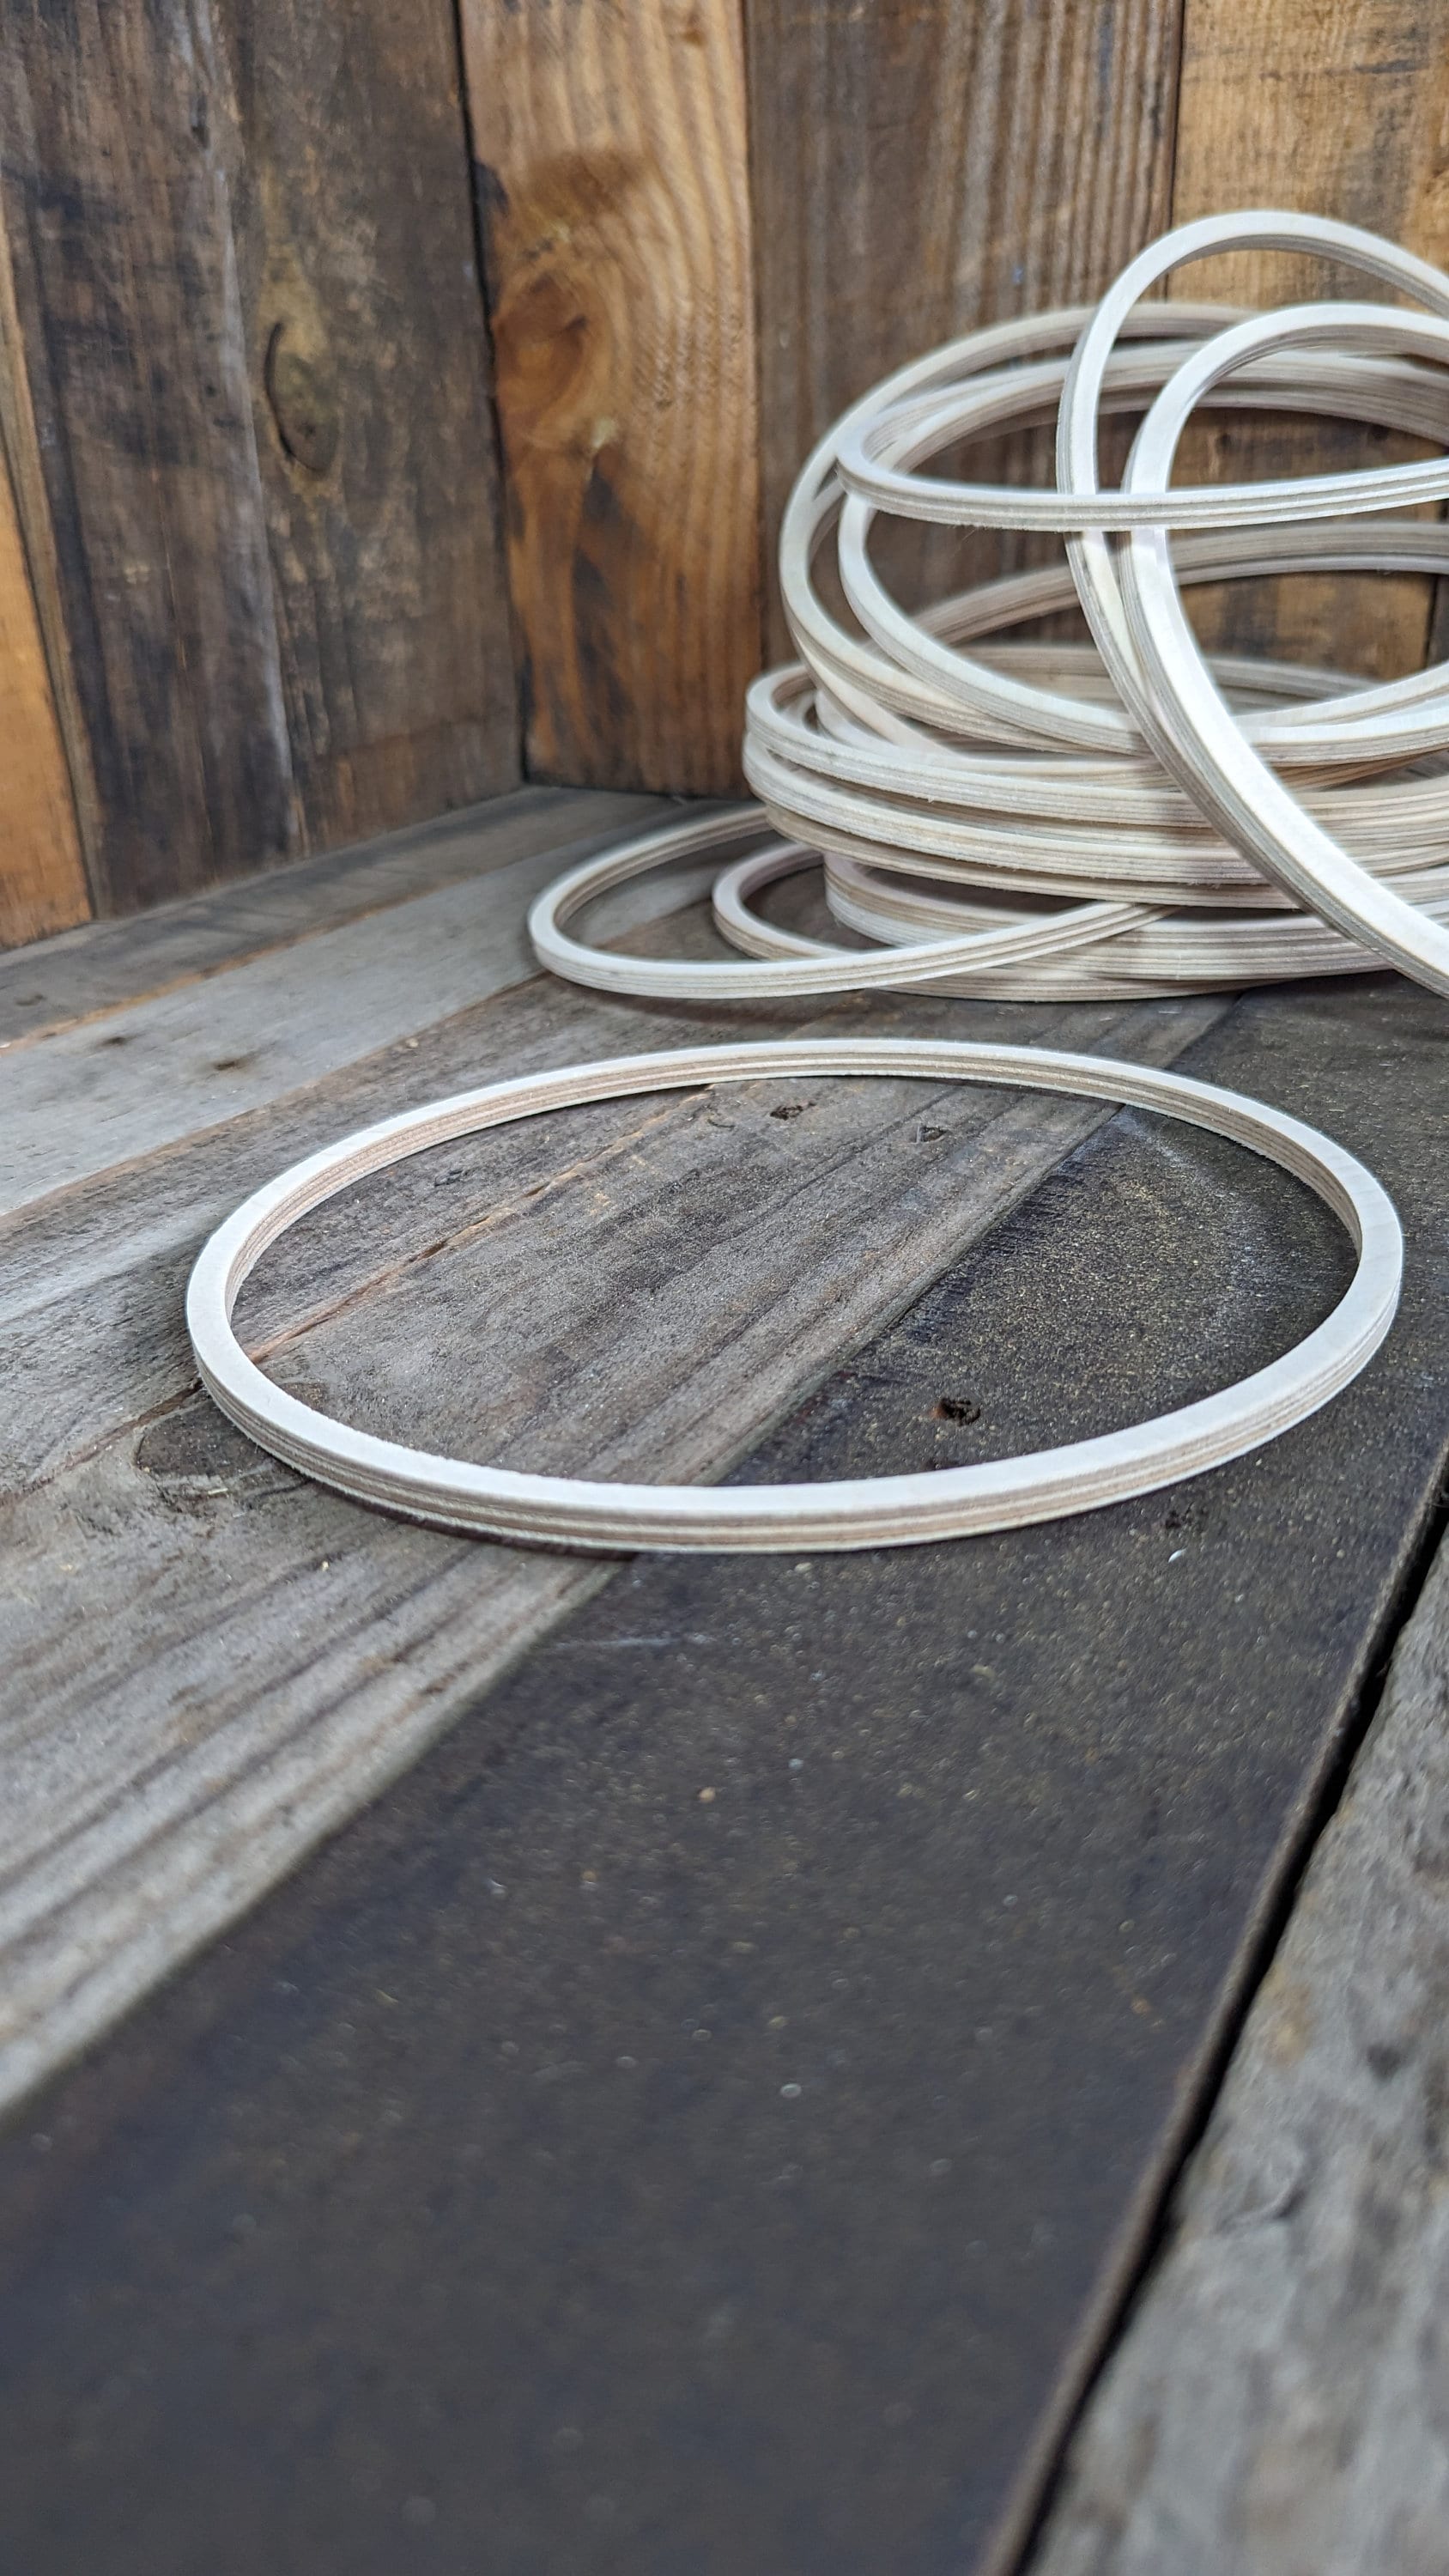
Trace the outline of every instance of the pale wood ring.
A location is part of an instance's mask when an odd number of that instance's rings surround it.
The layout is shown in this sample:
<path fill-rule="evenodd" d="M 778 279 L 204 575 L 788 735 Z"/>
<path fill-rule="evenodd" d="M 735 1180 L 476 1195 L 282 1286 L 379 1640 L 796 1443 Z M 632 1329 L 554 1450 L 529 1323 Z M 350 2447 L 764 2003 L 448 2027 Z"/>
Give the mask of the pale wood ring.
<path fill-rule="evenodd" d="M 585 1549 L 833 1550 L 918 1543 L 1038 1522 L 1116 1502 L 1198 1473 L 1271 1439 L 1319 1408 L 1356 1376 L 1383 1340 L 1398 1305 L 1403 1238 L 1393 1206 L 1375 1177 L 1338 1145 L 1282 1112 L 1170 1071 L 1035 1048 L 894 1039 L 835 1039 L 702 1047 L 618 1059 L 507 1080 L 387 1119 L 307 1158 L 257 1192 L 212 1235 L 194 1267 L 187 1295 L 187 1324 L 204 1386 L 242 1432 L 292 1467 L 353 1498 L 439 1527 Z M 230 1319 L 239 1288 L 268 1246 L 305 1214 L 356 1181 L 437 1144 L 551 1110 L 599 1099 L 770 1077 L 882 1076 L 1012 1085 L 1147 1107 L 1240 1142 L 1304 1180 L 1341 1219 L 1359 1254 L 1353 1281 L 1332 1311 L 1295 1349 L 1230 1388 L 1131 1428 L 1013 1459 L 919 1474 L 809 1485 L 682 1487 L 612 1484 L 534 1475 L 436 1456 L 338 1424 L 267 1378 L 238 1344 Z"/>

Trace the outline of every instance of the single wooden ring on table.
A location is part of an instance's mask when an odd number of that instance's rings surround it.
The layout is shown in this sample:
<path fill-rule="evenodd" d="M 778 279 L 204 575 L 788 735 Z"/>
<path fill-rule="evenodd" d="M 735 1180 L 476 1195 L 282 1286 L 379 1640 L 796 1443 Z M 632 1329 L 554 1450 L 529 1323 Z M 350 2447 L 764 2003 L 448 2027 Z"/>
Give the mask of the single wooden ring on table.
<path fill-rule="evenodd" d="M 1339 1146 L 1286 1114 L 1181 1075 L 1138 1065 L 1033 1048 L 905 1040 L 840 1039 L 700 1047 L 622 1058 L 507 1080 L 384 1120 L 304 1160 L 256 1193 L 214 1233 L 195 1264 L 187 1294 L 187 1322 L 203 1384 L 243 1433 L 290 1466 L 358 1500 L 446 1529 L 589 1549 L 833 1550 L 916 1543 L 1044 1521 L 1148 1492 L 1252 1449 L 1314 1412 L 1357 1376 L 1384 1338 L 1398 1306 L 1403 1242 L 1393 1206 L 1375 1177 Z M 346 1187 L 432 1146 L 548 1111 L 598 1100 L 780 1075 L 882 1077 L 1018 1086 L 1146 1107 L 1240 1142 L 1305 1181 L 1343 1222 L 1359 1254 L 1353 1280 L 1330 1314 L 1293 1350 L 1229 1388 L 1137 1426 L 1021 1457 L 918 1474 L 812 1485 L 652 1486 L 532 1475 L 434 1455 L 339 1424 L 269 1380 L 241 1348 L 230 1323 L 237 1293 L 262 1254 L 296 1221 Z"/>

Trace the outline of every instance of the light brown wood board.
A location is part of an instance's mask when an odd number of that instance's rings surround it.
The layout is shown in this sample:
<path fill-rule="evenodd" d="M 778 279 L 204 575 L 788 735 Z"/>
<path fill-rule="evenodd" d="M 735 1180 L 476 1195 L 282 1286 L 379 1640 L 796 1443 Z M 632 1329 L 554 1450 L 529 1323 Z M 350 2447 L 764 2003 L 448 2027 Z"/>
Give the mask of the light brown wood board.
<path fill-rule="evenodd" d="M 738 0 L 649 0 L 638 8 L 581 0 L 562 12 L 543 0 L 505 8 L 464 0 L 462 25 L 503 445 L 509 562 L 531 774 L 595 785 L 719 793 L 738 781 L 742 692 L 761 662 L 756 375 L 743 47 Z"/>
<path fill-rule="evenodd" d="M 69 776 L 13 495 L 0 442 L 0 741 L 4 755 L 5 819 L 0 844 L 0 949 L 62 930 L 88 917 L 90 903 Z M 7 363 L 0 335 L 0 373 Z"/>

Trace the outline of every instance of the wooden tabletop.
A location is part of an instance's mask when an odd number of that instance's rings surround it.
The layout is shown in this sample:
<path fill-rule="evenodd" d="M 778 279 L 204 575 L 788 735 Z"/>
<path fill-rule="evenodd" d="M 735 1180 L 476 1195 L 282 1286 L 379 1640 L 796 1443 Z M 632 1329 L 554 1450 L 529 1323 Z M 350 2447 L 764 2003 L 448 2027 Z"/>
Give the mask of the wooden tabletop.
<path fill-rule="evenodd" d="M 1052 2576 L 1426 2569 L 1449 2518 L 1435 2334 L 1449 1951 L 1438 1733 L 1449 1673 L 1438 1537 L 1449 1425 L 1441 1004 L 1392 976 L 1217 1001 L 1039 1010 L 905 997 L 717 1013 L 599 1001 L 532 974 L 521 914 L 537 884 L 644 810 L 640 801 L 532 789 L 439 827 L 0 959 L 5 1547 L 0 1732 L 0 2357 L 8 2438 L 0 2555 L 25 2576 L 286 2576 L 543 2576 L 981 2576 L 1031 2562 Z M 1048 1528 L 855 1558 L 588 1561 L 418 1531 L 323 1494 L 250 1448 L 197 1393 L 180 1313 L 189 1261 L 217 1218 L 284 1163 L 376 1115 L 495 1074 L 714 1035 L 853 1028 L 1020 1039 L 1173 1063 L 1306 1116 L 1363 1157 L 1395 1194 L 1410 1244 L 1403 1313 L 1365 1378 L 1288 1438 L 1180 1489 Z M 370 1428 L 558 1471 L 764 1479 L 943 1465 L 1111 1427 L 1222 1385 L 1287 1346 L 1332 1302 L 1348 1257 L 1332 1219 L 1289 1178 L 1209 1136 L 1069 1099 L 843 1081 L 602 1104 L 424 1157 L 321 1209 L 262 1265 L 237 1320 L 277 1376 Z M 621 896 L 618 935 L 665 950 L 704 931 Z"/>

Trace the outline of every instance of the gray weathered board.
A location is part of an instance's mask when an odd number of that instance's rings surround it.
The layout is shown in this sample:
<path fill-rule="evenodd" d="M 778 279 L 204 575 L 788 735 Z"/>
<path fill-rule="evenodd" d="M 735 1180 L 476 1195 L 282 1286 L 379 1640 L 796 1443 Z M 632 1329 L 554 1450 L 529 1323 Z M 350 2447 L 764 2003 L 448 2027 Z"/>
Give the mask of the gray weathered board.
<path fill-rule="evenodd" d="M 1449 1555 L 1441 1552 L 1395 1655 L 1381 1708 L 1250 2016 L 1219 2103 L 1177 2200 L 1164 2256 L 1079 2434 L 1035 2576 L 1439 2576 L 1449 2562 L 1449 2193 L 1449 1727 Z"/>
<path fill-rule="evenodd" d="M 607 799 L 530 797 L 409 854 L 315 863 L 316 927 L 293 877 L 251 889 L 65 941 L 5 968 L 0 1001 L 51 1028 L 0 1059 L 23 1088 L 54 1060 L 60 1143 L 38 1111 L 1 1232 L 8 1409 L 0 1953 L 6 2094 L 26 2098 L 0 2161 L 5 2557 L 30 2576 L 458 2569 L 926 2576 L 1009 2562 L 1135 2261 L 1430 1524 L 1449 1437 L 1444 1218 L 1433 1172 L 1443 1008 L 1393 979 L 1224 1003 L 1034 1012 L 914 998 L 715 1018 L 600 1001 L 528 977 L 516 916 L 545 859 L 606 828 Z M 327 1497 L 250 1450 L 193 1391 L 179 1298 L 191 1252 L 220 1212 L 295 1153 L 371 1116 L 486 1075 L 705 1031 L 852 1025 L 1005 1034 L 1173 1059 L 1318 1118 L 1377 1167 L 1404 1208 L 1413 1252 L 1404 1316 L 1366 1380 L 1291 1438 L 1196 1485 L 1043 1532 L 845 1560 L 586 1563 L 416 1531 Z M 1205 1137 L 1073 1103 L 882 1083 L 611 1103 L 420 1160 L 311 1218 L 257 1275 L 240 1320 L 279 1374 L 375 1425 L 563 1468 L 720 1475 L 759 1445 L 759 1473 L 861 1473 L 1101 1428 L 1234 1375 L 1300 1333 L 1342 1276 L 1337 1230 L 1292 1183 Z M 63 2077 L 53 2071 L 353 1816 L 329 1848 Z M 153 1052 L 144 1083 L 121 1076 L 114 1036 Z M 295 1023 L 303 958 L 317 1008 Z"/>

